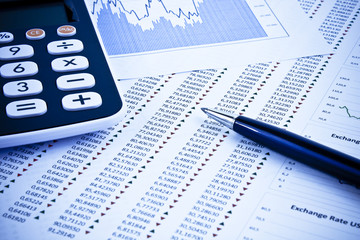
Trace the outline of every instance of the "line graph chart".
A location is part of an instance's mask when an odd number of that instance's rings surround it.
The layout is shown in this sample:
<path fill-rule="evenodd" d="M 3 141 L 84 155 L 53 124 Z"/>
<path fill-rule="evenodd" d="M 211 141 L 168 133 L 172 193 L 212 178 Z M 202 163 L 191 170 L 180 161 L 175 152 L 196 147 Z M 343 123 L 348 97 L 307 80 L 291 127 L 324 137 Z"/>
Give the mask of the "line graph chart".
<path fill-rule="evenodd" d="M 358 132 L 360 135 L 360 130 L 358 127 L 360 123 L 360 98 L 359 94 L 360 88 L 360 82 L 359 80 L 360 72 L 356 70 L 352 69 L 343 68 L 338 74 L 335 80 L 325 96 L 315 115 L 314 116 L 314 120 L 327 124 L 354 132 Z"/>
<path fill-rule="evenodd" d="M 318 31 L 317 27 L 305 18 L 296 0 L 84 0 L 91 19 L 106 54 L 109 58 L 112 69 L 119 79 L 135 78 L 141 76 L 149 76 L 200 69 L 218 68 L 244 65 L 250 63 L 274 61 L 274 55 L 280 60 L 327 53 L 329 47 L 323 43 L 323 37 Z M 309 34 L 319 41 L 308 41 Z"/>
<path fill-rule="evenodd" d="M 92 0 L 92 6 L 90 13 L 97 16 L 97 26 L 102 37 L 107 52 L 110 56 L 114 55 L 131 54 L 140 54 L 145 52 L 164 51 L 172 51 L 184 48 L 223 44 L 230 44 L 237 41 L 265 38 L 269 37 L 263 27 L 245 0 L 184 0 L 180 1 L 160 0 Z M 286 33 L 284 29 L 281 33 L 284 37 Z M 262 6 L 267 6 L 265 1 L 261 0 L 264 4 Z"/>
<path fill-rule="evenodd" d="M 154 7 L 152 7 L 157 1 L 149 0 L 145 1 L 143 7 L 143 14 L 141 10 L 135 10 L 136 6 L 134 4 L 133 8 L 125 6 L 124 1 L 116 0 L 109 0 L 108 5 L 111 9 L 115 9 L 118 14 L 118 16 L 120 11 L 124 12 L 127 16 L 134 16 L 135 21 L 135 25 L 141 21 L 145 20 L 151 17 L 150 12 Z M 198 7 L 194 0 L 191 0 L 190 4 L 190 8 L 194 8 L 191 10 L 185 10 L 179 7 L 177 10 L 172 10 L 165 4 L 163 0 L 158 0 L 159 5 L 161 6 L 165 14 L 179 18 L 183 17 L 188 20 L 193 20 L 200 15 L 198 9 Z M 96 10 L 97 5 L 99 4 L 99 0 L 95 0 L 93 3 L 91 13 L 94 14 Z M 154 28 L 153 24 L 151 28 Z M 197 2 L 202 2 L 202 0 Z M 131 19 L 129 22 L 131 23 Z M 185 3 L 186 5 L 186 0 Z"/>
<path fill-rule="evenodd" d="M 352 118 L 360 120 L 360 115 L 358 116 L 352 115 L 352 113 L 350 113 L 350 111 L 348 107 L 346 106 L 339 106 L 340 109 L 345 109 L 346 112 L 349 118 Z"/>

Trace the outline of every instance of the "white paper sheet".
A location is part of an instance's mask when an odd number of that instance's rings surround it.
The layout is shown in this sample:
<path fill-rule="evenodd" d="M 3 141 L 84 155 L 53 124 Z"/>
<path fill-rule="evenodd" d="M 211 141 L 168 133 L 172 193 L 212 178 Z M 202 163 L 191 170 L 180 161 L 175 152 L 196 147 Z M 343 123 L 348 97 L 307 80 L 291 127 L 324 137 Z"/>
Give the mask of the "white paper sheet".
<path fill-rule="evenodd" d="M 154 1 L 144 0 L 133 1 L 119 0 L 114 1 L 100 0 L 86 0 L 87 5 L 94 24 L 98 29 L 113 67 L 117 72 L 120 79 L 173 73 L 201 69 L 237 66 L 252 63 L 281 60 L 318 54 L 327 54 L 331 51 L 317 30 L 305 17 L 295 0 L 243 0 L 239 1 L 229 0 L 206 1 L 201 0 L 163 1 L 158 0 Z"/>

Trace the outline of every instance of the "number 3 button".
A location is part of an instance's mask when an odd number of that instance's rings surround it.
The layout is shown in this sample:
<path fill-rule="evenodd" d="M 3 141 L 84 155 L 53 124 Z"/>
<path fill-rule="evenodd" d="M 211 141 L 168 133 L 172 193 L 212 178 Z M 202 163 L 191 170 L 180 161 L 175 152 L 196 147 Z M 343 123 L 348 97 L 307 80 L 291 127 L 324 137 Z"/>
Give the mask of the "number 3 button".
<path fill-rule="evenodd" d="M 41 93 L 43 89 L 43 87 L 40 81 L 33 79 L 28 80 L 14 81 L 6 83 L 3 87 L 3 91 L 5 96 L 10 98 L 28 96 L 35 95 Z"/>

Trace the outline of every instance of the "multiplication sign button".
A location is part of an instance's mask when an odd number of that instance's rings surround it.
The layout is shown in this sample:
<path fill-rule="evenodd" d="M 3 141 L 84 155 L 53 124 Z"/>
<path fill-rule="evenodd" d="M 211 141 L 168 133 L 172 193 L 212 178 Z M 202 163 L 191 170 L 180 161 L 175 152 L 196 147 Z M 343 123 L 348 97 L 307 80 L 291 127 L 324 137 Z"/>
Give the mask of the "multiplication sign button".
<path fill-rule="evenodd" d="M 83 93 L 79 93 L 66 95 L 62 100 L 62 105 L 65 110 L 70 111 L 75 111 L 92 109 L 100 107 L 102 104 L 102 99 L 100 95 L 98 93 L 94 92 L 85 92 Z"/>
<path fill-rule="evenodd" d="M 89 63 L 86 57 L 80 56 L 73 56 L 69 57 L 66 57 L 54 59 L 51 63 L 51 64 L 53 71 L 58 72 L 64 72 L 82 70 L 86 69 L 89 67 Z"/>

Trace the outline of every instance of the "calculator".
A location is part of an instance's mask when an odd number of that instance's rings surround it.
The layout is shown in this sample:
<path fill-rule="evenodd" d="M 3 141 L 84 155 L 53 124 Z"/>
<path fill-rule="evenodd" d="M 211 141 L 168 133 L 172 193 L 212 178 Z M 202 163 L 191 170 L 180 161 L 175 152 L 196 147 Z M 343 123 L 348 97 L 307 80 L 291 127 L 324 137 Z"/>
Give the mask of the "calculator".
<path fill-rule="evenodd" d="M 0 0 L 0 121 L 0 148 L 33 143 L 62 138 L 98 130 L 120 122 L 122 114 L 123 104 L 102 47 L 90 18 L 89 13 L 83 0 Z"/>

